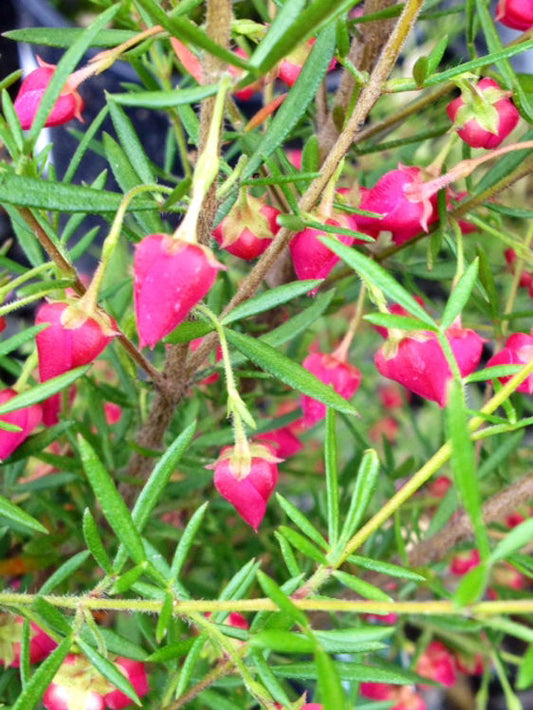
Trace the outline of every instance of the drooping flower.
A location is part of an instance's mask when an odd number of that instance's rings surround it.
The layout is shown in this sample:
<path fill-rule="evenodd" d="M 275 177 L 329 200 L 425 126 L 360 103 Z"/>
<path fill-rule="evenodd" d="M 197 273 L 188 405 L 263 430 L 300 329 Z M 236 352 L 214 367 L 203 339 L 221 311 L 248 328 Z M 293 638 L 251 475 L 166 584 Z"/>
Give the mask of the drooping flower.
<path fill-rule="evenodd" d="M 14 103 L 14 108 L 23 129 L 30 129 L 44 94 L 56 70 L 56 66 L 44 62 L 38 57 L 39 67 L 30 73 L 22 83 Z M 77 90 L 77 84 L 68 78 L 62 91 L 46 121 L 45 126 L 50 127 L 60 126 L 76 118 L 82 121 L 81 112 L 84 107 L 84 102 Z"/>
<path fill-rule="evenodd" d="M 23 626 L 25 619 L 21 616 L 17 616 L 7 613 L 2 613 L 0 616 L 0 661 L 4 666 L 19 667 L 20 663 Z M 57 643 L 36 624 L 30 621 L 30 631 L 29 660 L 31 664 L 40 662 L 45 658 L 57 647 Z"/>
<path fill-rule="evenodd" d="M 238 201 L 232 209 L 214 230 L 213 235 L 222 248 L 233 255 L 246 260 L 251 260 L 257 258 L 268 248 L 279 229 L 277 222 L 277 216 L 281 213 L 277 209 L 267 204 L 264 199 L 257 198 L 251 195 L 246 195 L 242 202 Z"/>
<path fill-rule="evenodd" d="M 480 80 L 476 86 L 463 91 L 461 95 L 450 103 L 447 108 L 448 115 L 456 127 L 458 135 L 471 147 L 491 149 L 498 147 L 517 125 L 519 118 L 519 112 L 509 97 L 509 92 L 504 92 L 496 81 L 488 77 Z"/>
<path fill-rule="evenodd" d="M 299 280 L 314 279 L 325 279 L 334 267 L 341 259 L 317 238 L 321 236 L 333 236 L 316 228 L 307 227 L 302 231 L 296 234 L 292 239 L 289 245 L 293 266 Z M 337 215 L 336 218 L 327 218 L 326 224 L 350 229 L 354 228 L 344 215 Z M 343 234 L 338 234 L 337 239 L 350 247 L 355 241 L 353 237 Z"/>
<path fill-rule="evenodd" d="M 414 393 L 426 399 L 437 402 L 442 408 L 446 405 L 448 394 L 448 386 L 452 379 L 452 372 L 435 333 L 428 331 L 421 331 L 403 338 L 398 342 L 388 340 L 375 356 L 375 365 L 382 375 L 401 384 Z M 453 326 L 447 330 L 447 337 L 462 377 L 469 375 L 475 370 L 481 357 L 483 340 L 475 331 L 457 326 Z"/>
<path fill-rule="evenodd" d="M 356 392 L 361 382 L 361 374 L 357 367 L 339 358 L 335 354 L 323 353 L 312 353 L 303 361 L 303 367 L 313 374 L 324 383 L 332 386 L 337 393 L 346 399 L 350 399 Z M 326 416 L 326 405 L 306 395 L 302 395 L 303 420 L 306 426 L 312 426 Z"/>
<path fill-rule="evenodd" d="M 123 657 L 118 657 L 113 661 L 117 667 L 126 677 L 139 697 L 141 698 L 148 694 L 149 690 L 148 679 L 145 664 L 141 662 Z M 104 704 L 111 710 L 120 710 L 132 704 L 132 700 L 120 690 L 116 689 L 108 693 L 104 696 Z"/>
<path fill-rule="evenodd" d="M 41 405 L 37 404 L 32 405 L 0 416 L 0 420 L 13 425 L 20 427 L 22 431 L 10 431 L 0 428 L 0 461 L 7 459 L 26 439 L 40 423 L 42 418 L 42 410 Z M 17 396 L 17 392 L 9 388 L 0 391 L 0 406 Z"/>
<path fill-rule="evenodd" d="M 450 567 L 450 572 L 461 577 L 481 563 L 480 554 L 478 549 L 472 549 L 474 550 L 460 552 L 454 555 Z"/>
<path fill-rule="evenodd" d="M 208 292 L 212 286 L 220 269 L 224 267 L 217 261 L 209 250 L 197 244 L 192 244 L 165 234 L 154 234 L 146 237 L 137 245 L 134 258 L 134 300 L 138 332 L 141 347 L 148 345 L 152 348 L 182 322 L 193 308 Z"/>
<path fill-rule="evenodd" d="M 274 455 L 274 451 L 270 446 L 261 444 L 252 444 L 250 448 L 252 457 L 249 472 L 243 476 L 240 472 L 240 464 L 234 459 L 238 455 L 234 447 L 225 447 L 216 462 L 208 468 L 214 468 L 214 484 L 219 493 L 234 506 L 238 514 L 257 532 L 265 514 L 268 501 L 276 486 L 278 477 L 278 470 L 277 463 L 281 460 Z"/>
<path fill-rule="evenodd" d="M 513 29 L 525 31 L 533 28 L 533 3 L 529 0 L 499 0 L 496 10 L 496 19 L 504 25 Z"/>
<path fill-rule="evenodd" d="M 100 355 L 116 334 L 114 322 L 102 313 L 94 313 L 94 317 L 89 317 L 73 302 L 50 302 L 42 305 L 36 315 L 36 325 L 49 324 L 47 328 L 37 334 L 36 339 L 39 361 L 40 380 L 44 382 L 78 367 L 91 363 Z M 46 426 L 56 424 L 60 405 L 60 395 L 56 394 L 43 403 L 43 421 Z"/>
<path fill-rule="evenodd" d="M 278 77 L 290 87 L 293 86 L 298 78 L 316 40 L 314 37 L 303 44 L 297 47 L 285 57 L 281 61 L 278 68 Z M 329 72 L 336 66 L 336 59 L 333 58 L 328 67 Z"/>
<path fill-rule="evenodd" d="M 525 333 L 515 333 L 508 338 L 504 348 L 489 359 L 487 363 L 487 367 L 503 365 L 525 365 L 533 359 L 533 336 Z M 518 386 L 517 391 L 528 394 L 533 394 L 533 372 Z M 503 385 L 512 377 L 508 376 L 499 378 Z"/>
<path fill-rule="evenodd" d="M 441 641 L 432 641 L 420 656 L 417 663 L 416 668 L 417 673 L 422 676 L 440 683 L 448 688 L 456 684 L 456 672 L 453 654 Z"/>

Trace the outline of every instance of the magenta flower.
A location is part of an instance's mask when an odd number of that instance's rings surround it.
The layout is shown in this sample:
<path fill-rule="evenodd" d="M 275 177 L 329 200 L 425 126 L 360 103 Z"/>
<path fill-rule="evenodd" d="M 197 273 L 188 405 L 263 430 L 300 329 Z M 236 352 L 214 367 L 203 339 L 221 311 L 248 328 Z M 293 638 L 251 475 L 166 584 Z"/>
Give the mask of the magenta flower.
<path fill-rule="evenodd" d="M 450 650 L 444 644 L 439 641 L 432 641 L 427 647 L 421 655 L 416 666 L 416 672 L 420 675 L 431 680 L 438 682 L 447 687 L 452 687 L 456 681 L 456 671 L 454 657 Z"/>
<path fill-rule="evenodd" d="M 239 467 L 232 459 L 235 455 L 235 447 L 225 447 L 217 461 L 208 468 L 214 468 L 214 483 L 218 492 L 235 507 L 238 514 L 257 532 L 265 514 L 268 501 L 276 486 L 278 477 L 278 469 L 277 464 L 281 460 L 274 455 L 273 449 L 266 445 L 252 444 L 250 448 L 252 453 L 251 466 L 248 474 L 243 477 L 239 477 Z"/>
<path fill-rule="evenodd" d="M 27 438 L 40 423 L 42 418 L 42 410 L 40 404 L 36 404 L 23 408 L 1 416 L 0 420 L 20 427 L 22 431 L 8 431 L 4 429 L 0 429 L 0 461 L 7 459 Z M 18 393 L 11 389 L 5 389 L 0 392 L 0 405 L 5 404 L 16 396 Z"/>
<path fill-rule="evenodd" d="M 479 550 L 474 548 L 473 550 L 460 552 L 453 556 L 450 566 L 450 572 L 461 577 L 475 567 L 479 566 L 481 560 Z"/>
<path fill-rule="evenodd" d="M 506 365 L 525 365 L 533 359 L 533 336 L 525 333 L 515 333 L 508 338 L 505 347 L 499 352 L 490 358 L 487 363 L 487 367 Z M 531 374 L 518 386 L 517 391 L 528 394 L 533 394 L 533 374 Z M 499 378 L 502 383 L 505 383 L 512 378 L 511 376 Z"/>
<path fill-rule="evenodd" d="M 499 0 L 496 10 L 496 19 L 503 24 L 513 29 L 527 31 L 533 27 L 533 3 L 529 0 Z"/>
<path fill-rule="evenodd" d="M 413 686 L 400 686 L 383 683 L 373 682 L 362 682 L 360 685 L 360 692 L 362 696 L 375 700 L 390 701 L 395 703 L 390 708 L 390 710 L 426 710 L 426 705 L 422 698 L 417 694 Z"/>
<path fill-rule="evenodd" d="M 356 367 L 337 357 L 333 354 L 323 353 L 312 353 L 303 361 L 303 367 L 313 374 L 324 383 L 332 386 L 337 393 L 346 399 L 350 399 L 356 392 L 361 382 L 361 373 Z M 312 426 L 326 416 L 326 405 L 306 395 L 302 395 L 303 420 L 306 426 Z"/>
<path fill-rule="evenodd" d="M 127 678 L 135 691 L 140 698 L 148 694 L 149 690 L 148 680 L 146 670 L 144 663 L 123 657 L 117 657 L 114 662 L 119 669 Z M 104 697 L 104 704 L 111 710 L 120 710 L 132 704 L 132 700 L 118 689 L 108 693 Z"/>
<path fill-rule="evenodd" d="M 375 355 L 375 365 L 382 375 L 399 383 L 414 393 L 426 399 L 437 402 L 442 408 L 446 405 L 448 394 L 448 385 L 452 378 L 452 372 L 435 333 L 424 331 L 404 338 L 398 343 L 388 341 Z M 481 356 L 483 340 L 475 331 L 453 325 L 446 333 L 461 375 L 465 377 L 475 371 Z"/>
<path fill-rule="evenodd" d="M 457 128 L 457 132 L 464 142 L 475 148 L 493 149 L 500 145 L 516 126 L 519 119 L 519 113 L 506 92 L 504 92 L 496 81 L 490 78 L 482 78 L 474 89 L 486 103 L 484 107 L 479 105 L 479 98 L 465 92 L 449 104 L 447 108 L 448 115 Z"/>
<path fill-rule="evenodd" d="M 95 314 L 95 317 L 87 317 L 75 303 L 53 302 L 43 304 L 39 309 L 36 316 L 36 325 L 48 323 L 49 327 L 38 333 L 36 339 L 39 361 L 40 380 L 44 382 L 78 367 L 93 362 L 111 341 L 116 333 L 113 322 L 101 313 Z M 46 426 L 56 424 L 60 405 L 60 397 L 59 393 L 43 402 L 43 421 Z"/>
<path fill-rule="evenodd" d="M 22 83 L 14 103 L 14 108 L 23 129 L 30 129 L 44 94 L 57 68 L 38 59 L 40 66 L 28 75 Z M 45 127 L 53 127 L 62 125 L 76 118 L 82 121 L 81 112 L 85 106 L 83 100 L 74 86 L 67 81 L 63 89 L 45 123 Z"/>
<path fill-rule="evenodd" d="M 3 612 L 0 616 L 0 661 L 5 666 L 20 667 L 21 642 L 22 640 L 23 626 L 25 619 L 21 616 L 16 616 Z M 57 647 L 57 643 L 36 624 L 30 621 L 30 638 L 29 659 L 31 664 L 37 663 L 41 661 L 45 658 Z"/>
<path fill-rule="evenodd" d="M 217 261 L 209 250 L 197 244 L 192 244 L 165 234 L 154 234 L 144 238 L 136 247 L 134 262 L 134 297 L 136 317 L 141 347 L 148 345 L 153 348 L 156 344 L 176 328 L 185 319 L 192 309 L 208 292 L 212 286 L 220 269 L 224 267 Z"/>

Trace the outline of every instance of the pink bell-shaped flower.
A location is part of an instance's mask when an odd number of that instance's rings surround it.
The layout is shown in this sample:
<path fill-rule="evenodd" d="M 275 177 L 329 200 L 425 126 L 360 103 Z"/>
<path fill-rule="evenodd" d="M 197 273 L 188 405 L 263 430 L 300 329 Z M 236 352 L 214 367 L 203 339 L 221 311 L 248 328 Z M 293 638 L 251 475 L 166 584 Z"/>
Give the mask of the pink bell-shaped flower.
<path fill-rule="evenodd" d="M 456 554 L 452 559 L 450 566 L 450 572 L 455 575 L 462 576 L 475 567 L 479 566 L 481 561 L 480 554 L 478 549 L 474 549 L 469 551 L 463 551 Z"/>
<path fill-rule="evenodd" d="M 303 367 L 313 374 L 324 383 L 332 386 L 335 391 L 344 398 L 349 399 L 355 394 L 361 382 L 361 373 L 356 367 L 333 354 L 316 352 L 307 356 L 303 363 Z M 304 424 L 309 427 L 315 424 L 326 416 L 326 405 L 306 395 L 302 395 L 302 405 Z"/>
<path fill-rule="evenodd" d="M 515 333 L 509 337 L 504 348 L 499 352 L 490 358 L 487 363 L 487 367 L 491 367 L 501 365 L 525 365 L 533 359 L 533 336 L 525 333 Z M 533 374 L 531 374 L 518 386 L 517 391 L 528 394 L 533 394 Z M 511 376 L 499 378 L 504 385 L 511 378 Z"/>
<path fill-rule="evenodd" d="M 247 475 L 241 476 L 239 463 L 236 459 L 236 452 L 235 447 L 225 447 L 215 464 L 208 467 L 214 469 L 214 484 L 219 493 L 234 506 L 238 514 L 257 532 L 265 514 L 268 501 L 276 486 L 278 477 L 278 469 L 277 464 L 282 460 L 275 456 L 272 448 L 267 445 L 257 444 L 251 444 L 250 449 L 252 457 L 249 471 Z"/>
<path fill-rule="evenodd" d="M 400 164 L 398 168 L 383 175 L 371 189 L 362 191 L 360 209 L 383 215 L 381 219 L 361 215 L 357 215 L 357 222 L 359 230 L 374 236 L 382 230 L 392 232 L 394 242 L 399 244 L 410 239 L 422 231 L 428 231 L 428 226 L 438 218 L 436 207 L 436 194 L 430 198 L 421 200 L 410 198 L 405 191 L 406 187 L 423 183 L 422 170 L 417 166 L 409 167 Z"/>
<path fill-rule="evenodd" d="M 298 78 L 316 40 L 315 38 L 311 38 L 305 43 L 297 47 L 280 62 L 278 69 L 278 77 L 290 87 L 292 87 Z M 328 67 L 329 72 L 336 66 L 336 59 L 333 58 Z"/>
<path fill-rule="evenodd" d="M 29 74 L 22 83 L 14 103 L 14 108 L 23 129 L 30 129 L 44 94 L 56 69 L 55 65 L 48 64 L 38 59 L 40 66 Z M 72 81 L 67 80 L 63 89 L 45 123 L 45 127 L 53 127 L 62 125 L 76 118 L 82 121 L 81 112 L 84 107 L 84 102 Z"/>
<path fill-rule="evenodd" d="M 105 706 L 104 701 L 105 694 L 112 689 L 112 685 L 97 672 L 83 656 L 72 654 L 68 654 L 42 698 L 42 703 L 47 710 L 104 710 Z"/>
<path fill-rule="evenodd" d="M 153 348 L 156 344 L 176 328 L 187 316 L 192 309 L 208 292 L 212 286 L 220 269 L 224 268 L 214 257 L 209 249 L 165 234 L 154 234 L 146 237 L 137 245 L 134 258 L 134 299 L 137 325 L 141 347 L 148 345 Z"/>
<path fill-rule="evenodd" d="M 395 703 L 390 708 L 390 710 L 426 710 L 426 705 L 422 698 L 417 694 L 414 686 L 400 686 L 383 683 L 373 682 L 362 682 L 360 685 L 360 692 L 362 696 L 375 700 L 382 701 L 390 701 Z"/>
<path fill-rule="evenodd" d="M 42 418 L 42 410 L 40 404 L 35 404 L 0 416 L 0 420 L 20 427 L 22 431 L 9 431 L 5 429 L 0 429 L 0 461 L 7 459 L 26 439 L 40 423 Z M 5 389 L 0 392 L 0 405 L 5 404 L 16 396 L 18 393 L 11 389 Z"/>
<path fill-rule="evenodd" d="M 476 86 L 471 91 L 463 91 L 462 95 L 451 102 L 447 108 L 448 115 L 457 128 L 457 132 L 464 142 L 475 148 L 493 149 L 500 145 L 516 126 L 519 119 L 519 112 L 509 97 L 508 92 L 503 91 L 495 80 L 487 77 L 480 80 Z"/>
<path fill-rule="evenodd" d="M 426 399 L 437 402 L 442 407 L 446 406 L 448 385 L 452 378 L 452 373 L 435 333 L 425 331 L 402 338 L 400 342 L 388 341 L 375 355 L 375 365 L 382 375 L 401 384 L 414 393 Z M 484 340 L 474 331 L 453 325 L 447 332 L 447 337 L 456 360 L 461 376 L 465 377 L 475 371 L 480 359 Z"/>
<path fill-rule="evenodd" d="M 24 617 L 5 613 L 0 614 L 0 662 L 5 666 L 20 667 L 21 644 L 23 631 Z M 36 624 L 30 621 L 30 636 L 29 659 L 31 664 L 40 662 L 45 658 L 57 647 L 57 643 Z"/>
<path fill-rule="evenodd" d="M 44 382 L 78 367 L 92 363 L 111 341 L 116 333 L 113 321 L 100 312 L 94 313 L 94 317 L 88 317 L 76 303 L 52 302 L 41 305 L 36 316 L 36 325 L 49 324 L 47 328 L 37 334 L 36 339 L 39 361 L 40 380 Z M 61 395 L 57 394 L 43 402 L 43 423 L 48 426 L 57 423 Z"/>
<path fill-rule="evenodd" d="M 281 213 L 275 208 L 266 204 L 264 200 L 246 194 L 245 200 L 236 203 L 232 209 L 215 229 L 213 235 L 220 246 L 231 254 L 245 260 L 255 259 L 265 251 L 278 231 L 277 216 Z"/>
<path fill-rule="evenodd" d="M 525 31 L 533 28 L 533 3 L 529 0 L 499 0 L 496 10 L 496 19 L 504 25 L 513 29 Z"/>
<path fill-rule="evenodd" d="M 424 677 L 435 681 L 447 687 L 452 687 L 456 681 L 456 673 L 454 657 L 450 650 L 441 641 L 432 641 L 427 647 L 421 655 L 416 666 L 416 670 L 418 674 Z"/>
<path fill-rule="evenodd" d="M 302 231 L 296 234 L 292 239 L 289 245 L 293 266 L 299 280 L 314 279 L 325 279 L 334 267 L 341 259 L 317 238 L 321 236 L 333 236 L 330 234 L 311 227 L 307 227 Z M 331 218 L 326 220 L 326 224 L 346 228 L 353 229 L 353 225 L 342 215 L 338 215 L 335 219 Z M 352 236 L 340 234 L 336 238 L 344 244 L 351 246 L 355 240 Z M 310 293 L 315 294 L 316 290 Z"/>
<path fill-rule="evenodd" d="M 119 670 L 126 676 L 136 693 L 141 698 L 148 694 L 149 690 L 148 680 L 145 666 L 142 662 L 122 657 L 118 657 L 113 661 Z M 117 689 L 104 695 L 104 704 L 111 710 L 120 710 L 131 705 L 133 700 Z"/>

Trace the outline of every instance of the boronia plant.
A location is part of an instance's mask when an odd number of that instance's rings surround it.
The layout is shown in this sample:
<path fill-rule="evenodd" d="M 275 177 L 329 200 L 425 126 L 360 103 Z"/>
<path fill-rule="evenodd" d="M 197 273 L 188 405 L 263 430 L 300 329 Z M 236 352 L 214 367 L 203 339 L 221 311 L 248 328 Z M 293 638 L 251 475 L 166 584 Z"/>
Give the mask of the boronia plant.
<path fill-rule="evenodd" d="M 0 249 L 0 572 L 0 702 L 13 710 L 104 710 L 137 706 L 161 710 L 314 710 L 464 708 L 526 708 L 533 679 L 533 461 L 530 430 L 533 423 L 533 208 L 533 77 L 514 70 L 514 57 L 533 51 L 531 3 L 521 0 L 404 0 L 123 0 L 94 0 L 85 27 L 18 28 L 5 36 L 39 55 L 55 46 L 60 60 L 0 77 L 0 203 L 11 233 Z M 104 93 L 100 81 L 125 61 L 136 78 Z M 167 131 L 151 137 L 136 119 L 159 113 Z M 66 132 L 78 141 L 63 175 L 58 166 Z M 98 157 L 107 167 L 88 181 L 83 169 Z M 499 36 L 503 24 L 518 32 L 508 45 Z M 156 140 L 162 158 L 147 150 Z M 104 108 L 90 105 L 99 94 Z"/>

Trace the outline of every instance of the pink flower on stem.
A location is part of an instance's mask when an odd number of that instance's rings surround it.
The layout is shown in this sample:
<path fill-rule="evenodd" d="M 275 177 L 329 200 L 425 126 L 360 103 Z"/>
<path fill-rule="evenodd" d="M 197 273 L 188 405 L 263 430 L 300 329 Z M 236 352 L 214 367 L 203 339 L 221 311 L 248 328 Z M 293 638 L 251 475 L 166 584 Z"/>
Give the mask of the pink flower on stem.
<path fill-rule="evenodd" d="M 444 644 L 439 641 L 432 641 L 421 655 L 416 666 L 416 671 L 419 675 L 438 682 L 447 687 L 455 686 L 456 678 L 456 673 L 454 657 L 450 650 Z"/>
<path fill-rule="evenodd" d="M 458 135 L 471 147 L 490 149 L 495 148 L 501 144 L 517 125 L 519 118 L 519 113 L 509 97 L 509 92 L 503 91 L 497 82 L 489 77 L 480 80 L 476 86 L 465 87 L 461 95 L 450 103 L 447 108 L 447 114 L 456 127 Z"/>
<path fill-rule="evenodd" d="M 214 483 L 218 492 L 235 507 L 236 511 L 243 519 L 256 533 L 264 517 L 268 501 L 276 486 L 278 477 L 278 469 L 277 464 L 282 460 L 275 456 L 272 448 L 268 445 L 256 444 L 250 444 L 250 452 L 252 457 L 248 473 L 243 474 L 241 463 L 236 447 L 225 447 L 217 461 L 207 468 L 214 469 Z"/>
<path fill-rule="evenodd" d="M 503 365 L 525 365 L 533 359 L 533 336 L 525 333 L 515 333 L 508 338 L 504 348 L 492 357 L 487 363 L 487 367 Z M 533 394 L 533 372 L 518 386 L 517 391 L 528 394 Z M 504 384 L 510 380 L 511 376 L 498 378 Z"/>
<path fill-rule="evenodd" d="M 250 195 L 245 195 L 243 200 L 236 203 L 232 209 L 214 230 L 213 235 L 221 247 L 233 255 L 246 260 L 251 260 L 257 258 L 268 248 L 279 229 L 277 222 L 277 216 L 281 213 L 275 208 L 266 204 L 264 200 Z"/>
<path fill-rule="evenodd" d="M 316 40 L 315 38 L 311 38 L 305 43 L 299 46 L 295 49 L 283 59 L 281 61 L 278 68 L 278 77 L 290 87 L 293 86 L 298 78 Z M 331 71 L 336 65 L 336 60 L 334 57 L 329 64 L 328 71 Z"/>
<path fill-rule="evenodd" d="M 442 408 L 446 405 L 448 394 L 448 386 L 452 379 L 452 372 L 435 333 L 423 331 L 416 334 L 405 337 L 398 343 L 394 341 L 387 341 L 375 356 L 375 365 L 382 375 L 401 384 L 414 393 L 426 399 L 437 402 Z M 447 330 L 447 337 L 462 377 L 469 375 L 476 369 L 481 356 L 483 340 L 474 330 L 464 329 L 459 326 L 453 326 Z"/>
<path fill-rule="evenodd" d="M 39 67 L 30 73 L 22 83 L 14 103 L 14 108 L 23 129 L 30 129 L 44 94 L 56 70 L 56 66 L 48 64 L 38 58 Z M 84 102 L 77 90 L 78 83 L 69 77 L 59 97 L 56 101 L 45 123 L 45 127 L 53 127 L 62 125 L 76 118 L 82 121 L 81 112 L 84 107 Z"/>
<path fill-rule="evenodd" d="M 457 670 L 459 672 L 469 676 L 479 676 L 483 674 L 485 665 L 485 661 L 483 657 L 480 653 L 475 654 L 474 656 L 461 653 L 456 653 L 454 659 Z"/>
<path fill-rule="evenodd" d="M 0 616 L 0 661 L 5 666 L 20 667 L 22 634 L 23 634 L 24 617 L 20 616 L 16 616 L 3 612 Z M 44 659 L 57 647 L 57 643 L 36 624 L 30 621 L 30 634 L 29 659 L 31 664 L 38 663 Z"/>
<path fill-rule="evenodd" d="M 137 245 L 134 258 L 134 301 L 137 324 L 141 348 L 147 345 L 153 348 L 156 344 L 176 328 L 185 319 L 192 309 L 208 292 L 214 283 L 219 270 L 224 268 L 214 257 L 209 249 L 165 234 L 154 234 L 146 237 Z"/>
<path fill-rule="evenodd" d="M 111 341 L 115 334 L 114 323 L 100 312 L 93 317 L 89 317 L 74 303 L 53 302 L 43 304 L 39 309 L 36 316 L 36 325 L 49 324 L 47 328 L 37 334 L 36 339 L 39 361 L 40 380 L 44 382 L 78 367 L 92 363 Z M 43 402 L 43 423 L 48 426 L 57 423 L 61 395 L 57 394 Z"/>
<path fill-rule="evenodd" d="M 313 353 L 307 356 L 303 363 L 303 367 L 313 374 L 324 383 L 332 386 L 337 393 L 346 399 L 350 399 L 356 392 L 361 382 L 361 373 L 356 367 L 347 362 L 344 357 L 340 357 L 335 353 Z M 326 416 L 326 405 L 304 394 L 302 400 L 303 418 L 305 425 L 311 427 Z"/>
<path fill-rule="evenodd" d="M 402 306 L 397 303 L 392 303 L 388 308 L 389 313 L 393 315 L 407 316 L 408 317 L 410 316 L 409 312 Z M 383 326 L 374 325 L 375 330 L 384 338 L 387 338 L 389 335 L 389 329 Z M 414 298 L 421 306 L 425 308 L 425 304 L 422 298 L 418 296 L 414 296 Z"/>
<path fill-rule="evenodd" d="M 325 279 L 341 259 L 317 238 L 321 236 L 333 236 L 318 229 L 307 227 L 294 236 L 289 245 L 293 266 L 299 280 L 314 279 Z M 325 224 L 353 229 L 353 224 L 343 215 L 339 215 L 334 219 L 329 217 Z M 351 246 L 355 240 L 350 235 L 338 234 L 337 239 L 346 245 Z M 317 289 L 310 293 L 315 294 Z"/>
<path fill-rule="evenodd" d="M 443 475 L 438 477 L 434 480 L 428 484 L 428 490 L 431 496 L 437 498 L 443 498 L 451 487 L 452 483 L 451 479 L 447 476 Z"/>
<path fill-rule="evenodd" d="M 285 460 L 301 451 L 303 447 L 302 443 L 292 430 L 290 426 L 286 426 L 272 431 L 257 435 L 255 439 L 271 446 L 274 450 L 277 456 Z"/>
<path fill-rule="evenodd" d="M 42 409 L 40 404 L 35 404 L 0 416 L 0 420 L 13 425 L 20 427 L 21 431 L 10 431 L 0 428 L 0 461 L 7 459 L 28 437 L 36 427 L 40 424 L 42 417 Z M 5 389 L 0 392 L 0 406 L 6 403 L 18 395 L 13 389 Z"/>
<path fill-rule="evenodd" d="M 496 19 L 504 25 L 513 29 L 525 31 L 533 28 L 533 3 L 529 0 L 499 0 L 496 10 Z"/>
<path fill-rule="evenodd" d="M 455 575 L 462 576 L 480 564 L 480 554 L 478 549 L 472 549 L 474 550 L 459 552 L 453 558 L 450 567 L 450 572 Z"/>

